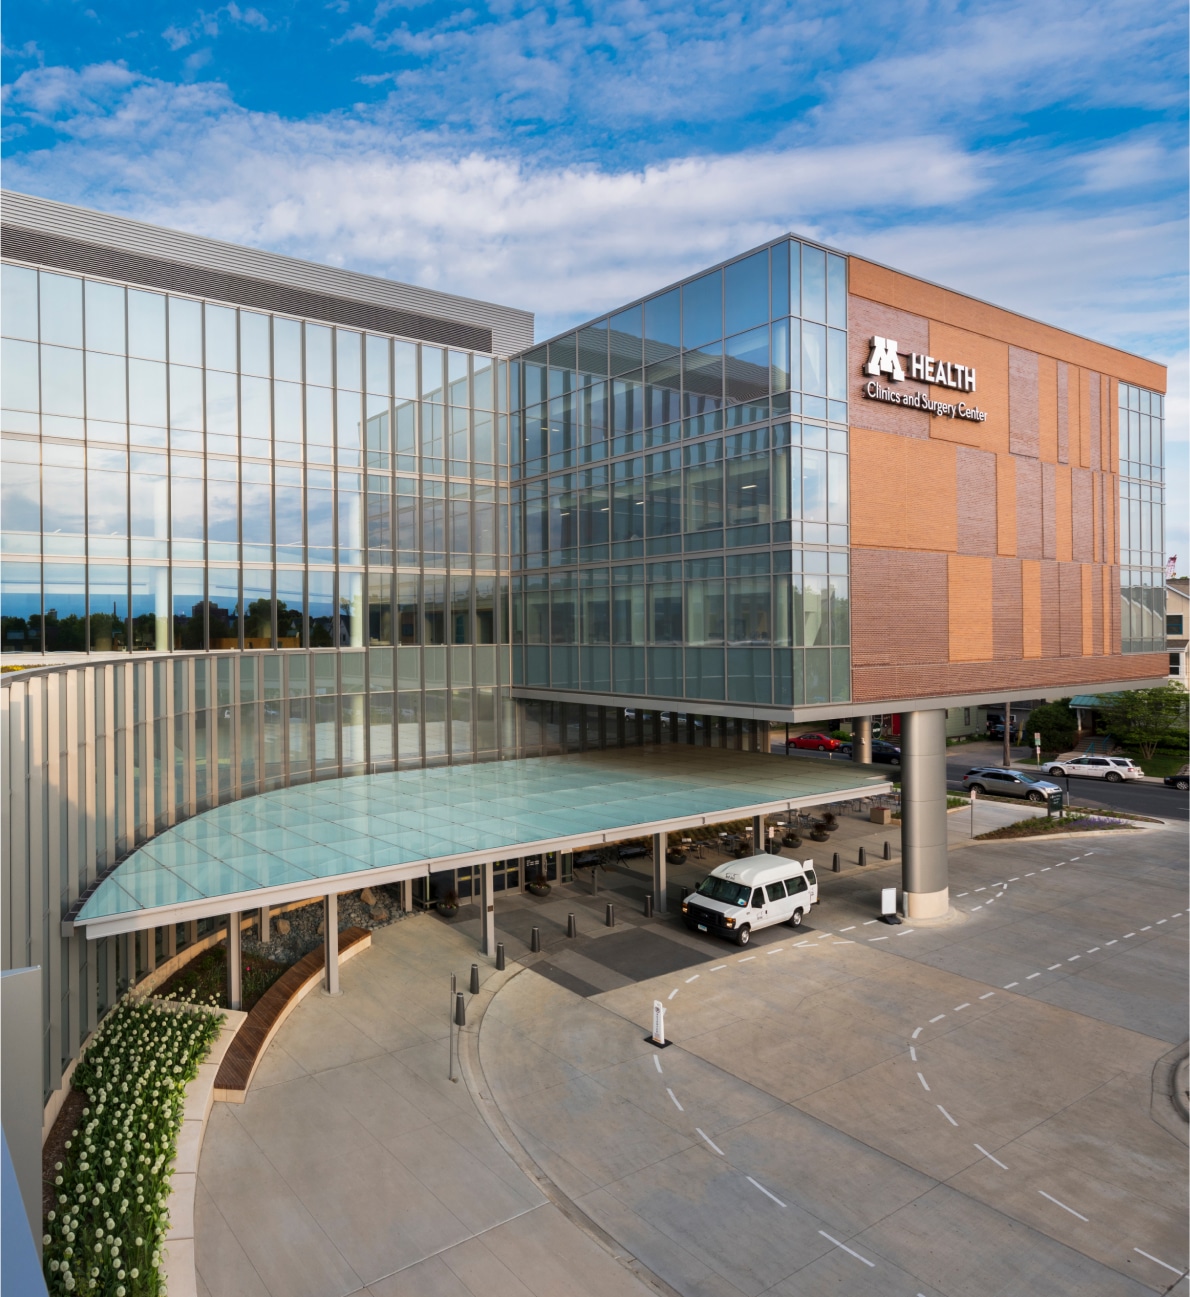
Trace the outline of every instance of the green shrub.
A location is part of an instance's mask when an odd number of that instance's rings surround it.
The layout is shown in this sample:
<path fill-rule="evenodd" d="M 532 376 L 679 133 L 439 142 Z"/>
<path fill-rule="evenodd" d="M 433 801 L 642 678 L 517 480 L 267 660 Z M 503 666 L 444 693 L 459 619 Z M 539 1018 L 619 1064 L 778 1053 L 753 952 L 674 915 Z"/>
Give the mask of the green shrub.
<path fill-rule="evenodd" d="M 72 1084 L 88 1097 L 79 1129 L 71 1132 L 66 1160 L 55 1165 L 54 1188 L 55 1208 L 46 1215 L 43 1264 L 50 1297 L 72 1294 L 101 1294 L 105 1297 L 157 1297 L 163 1290 L 163 1246 L 169 1225 L 168 1204 L 173 1161 L 184 1110 L 185 1090 L 221 1029 L 222 1014 L 184 1004 L 173 1006 L 125 997 L 107 1017 L 76 1068 Z"/>
<path fill-rule="evenodd" d="M 1069 751 L 1073 748 L 1077 733 L 1076 715 L 1069 705 L 1069 698 L 1044 704 L 1034 709 L 1029 717 L 1027 739 L 1031 746 L 1033 733 L 1040 732 L 1042 751 L 1057 753 Z"/>

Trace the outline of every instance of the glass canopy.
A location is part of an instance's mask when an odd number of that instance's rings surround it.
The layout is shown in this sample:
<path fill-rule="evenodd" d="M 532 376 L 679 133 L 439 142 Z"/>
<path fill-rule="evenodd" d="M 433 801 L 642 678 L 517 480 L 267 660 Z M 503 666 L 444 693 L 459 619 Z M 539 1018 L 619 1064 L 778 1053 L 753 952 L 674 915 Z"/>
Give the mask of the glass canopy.
<path fill-rule="evenodd" d="M 886 772 L 858 764 L 675 745 L 663 745 L 368 775 L 281 789 L 211 809 L 165 831 L 132 853 L 102 880 L 72 922 L 98 936 L 275 904 L 423 875 L 432 870 L 556 849 L 565 850 L 626 837 L 881 793 L 891 788 Z"/>

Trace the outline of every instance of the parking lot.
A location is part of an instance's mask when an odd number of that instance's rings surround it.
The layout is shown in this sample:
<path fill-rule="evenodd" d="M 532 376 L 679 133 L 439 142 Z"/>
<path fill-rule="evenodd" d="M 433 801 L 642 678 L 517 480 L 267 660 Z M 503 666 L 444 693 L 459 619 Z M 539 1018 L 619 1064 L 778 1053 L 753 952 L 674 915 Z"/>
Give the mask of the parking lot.
<path fill-rule="evenodd" d="M 970 847 L 952 854 L 953 920 L 930 927 L 876 923 L 878 889 L 895 881 L 896 864 L 823 876 L 824 899 L 806 927 L 766 929 L 745 952 L 666 922 L 600 929 L 596 897 L 584 902 L 582 938 L 549 942 L 535 967 L 512 978 L 496 995 L 479 1031 L 484 1080 L 527 1154 L 566 1198 L 673 1289 L 682 1293 L 1081 1294 L 1186 1291 L 1186 1124 L 1169 1093 L 1187 1029 L 1185 834 L 1161 827 L 1141 833 Z M 644 1040 L 656 999 L 666 1006 L 671 1047 L 659 1052 Z M 576 907 L 560 896 L 545 905 Z"/>

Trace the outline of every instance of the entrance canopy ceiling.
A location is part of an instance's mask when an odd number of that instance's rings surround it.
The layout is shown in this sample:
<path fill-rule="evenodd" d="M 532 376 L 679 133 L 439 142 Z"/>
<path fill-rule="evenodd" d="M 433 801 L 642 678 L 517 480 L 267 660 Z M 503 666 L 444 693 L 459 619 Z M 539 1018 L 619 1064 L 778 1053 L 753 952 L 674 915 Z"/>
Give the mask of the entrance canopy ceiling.
<path fill-rule="evenodd" d="M 658 832 L 890 792 L 888 772 L 850 762 L 778 756 L 674 744 L 375 774 L 281 789 L 209 810 L 165 831 L 132 853 L 102 880 L 69 923 L 97 937 L 388 883 L 437 871 L 551 850 L 568 850 Z"/>

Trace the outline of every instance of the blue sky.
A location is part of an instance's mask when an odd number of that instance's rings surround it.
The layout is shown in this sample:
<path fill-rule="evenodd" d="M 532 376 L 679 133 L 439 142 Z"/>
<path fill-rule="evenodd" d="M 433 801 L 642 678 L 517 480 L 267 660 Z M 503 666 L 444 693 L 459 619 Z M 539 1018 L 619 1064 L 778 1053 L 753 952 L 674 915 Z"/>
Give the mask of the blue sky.
<path fill-rule="evenodd" d="M 790 228 L 1170 364 L 1170 551 L 1187 563 L 1187 39 L 1183 5 L 1167 0 L 1024 0 L 1020 3 L 722 3 L 632 0 L 554 5 L 504 2 L 453 6 L 405 0 L 190 4 L 27 0 L 4 13 L 5 185 L 219 237 L 529 308 L 537 312 L 539 337 Z"/>

